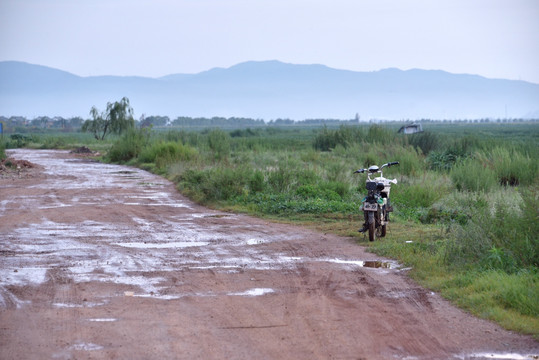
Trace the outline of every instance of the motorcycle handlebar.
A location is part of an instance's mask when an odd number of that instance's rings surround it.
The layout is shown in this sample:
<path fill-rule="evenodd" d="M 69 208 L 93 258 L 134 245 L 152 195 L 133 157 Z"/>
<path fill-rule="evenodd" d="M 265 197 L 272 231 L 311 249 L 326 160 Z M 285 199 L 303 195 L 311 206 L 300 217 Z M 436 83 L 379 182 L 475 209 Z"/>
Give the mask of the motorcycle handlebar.
<path fill-rule="evenodd" d="M 381 169 L 387 166 L 388 167 L 395 165 L 399 165 L 399 162 L 397 161 L 393 162 L 390 162 L 383 165 L 379 168 Z M 367 169 L 359 169 L 354 172 L 355 173 L 363 173 L 369 170 Z"/>

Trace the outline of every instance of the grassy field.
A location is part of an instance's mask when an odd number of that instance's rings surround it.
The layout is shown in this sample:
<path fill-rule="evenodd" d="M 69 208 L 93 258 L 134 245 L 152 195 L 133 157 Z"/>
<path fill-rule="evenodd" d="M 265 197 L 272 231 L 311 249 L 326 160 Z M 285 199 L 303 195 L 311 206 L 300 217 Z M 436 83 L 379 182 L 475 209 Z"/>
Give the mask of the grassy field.
<path fill-rule="evenodd" d="M 263 127 L 254 129 L 185 131 L 180 129 L 134 130 L 105 142 L 99 142 L 84 134 L 58 135 L 32 135 L 23 145 L 3 142 L 6 147 L 19 146 L 63 148 L 86 146 L 104 153 L 106 161 L 131 164 L 163 175 L 175 182 L 179 190 L 197 202 L 213 207 L 299 224 L 355 238 L 357 242 L 378 254 L 394 258 L 412 269 L 409 274 L 420 284 L 438 292 L 457 305 L 478 316 L 495 321 L 507 328 L 539 337 L 539 192 L 539 123 L 435 123 L 423 123 L 424 133 L 411 135 L 396 134 L 400 124 L 350 126 L 337 128 L 283 128 Z M 385 177 L 398 179 L 398 184 L 392 187 L 391 196 L 395 209 L 386 238 L 370 243 L 357 232 L 361 222 L 358 208 L 364 195 L 365 175 L 353 175 L 354 169 L 397 160 L 401 164 L 384 172 Z"/>

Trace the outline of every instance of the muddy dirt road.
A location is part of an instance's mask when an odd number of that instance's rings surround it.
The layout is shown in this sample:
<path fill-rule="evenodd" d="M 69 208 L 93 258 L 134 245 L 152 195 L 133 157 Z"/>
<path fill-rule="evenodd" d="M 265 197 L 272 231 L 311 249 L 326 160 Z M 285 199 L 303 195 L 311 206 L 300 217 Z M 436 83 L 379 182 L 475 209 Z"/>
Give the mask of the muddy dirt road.
<path fill-rule="evenodd" d="M 140 170 L 92 162 L 61 151 L 16 150 L 10 153 L 14 158 L 27 160 L 41 167 L 21 179 L 0 179 L 0 359 L 404 359 L 475 359 L 497 354 L 512 354 L 523 359 L 539 352 L 539 345 L 531 338 L 509 333 L 490 323 L 476 319 L 454 308 L 435 294 L 419 287 L 407 278 L 405 269 L 365 251 L 350 240 L 291 226 L 275 224 L 245 216 L 212 211 L 189 202 L 166 180 Z M 390 267 L 370 268 L 374 259 L 383 261 Z"/>

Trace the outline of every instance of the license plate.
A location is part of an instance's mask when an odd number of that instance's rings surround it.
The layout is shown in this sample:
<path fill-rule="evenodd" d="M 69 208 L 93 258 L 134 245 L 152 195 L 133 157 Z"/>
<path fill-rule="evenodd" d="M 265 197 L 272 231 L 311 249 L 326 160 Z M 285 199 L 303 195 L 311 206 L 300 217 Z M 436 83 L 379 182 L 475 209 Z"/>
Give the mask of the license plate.
<path fill-rule="evenodd" d="M 364 204 L 363 202 L 363 210 L 366 211 L 377 211 L 377 204 L 375 203 L 373 204 L 365 202 Z"/>

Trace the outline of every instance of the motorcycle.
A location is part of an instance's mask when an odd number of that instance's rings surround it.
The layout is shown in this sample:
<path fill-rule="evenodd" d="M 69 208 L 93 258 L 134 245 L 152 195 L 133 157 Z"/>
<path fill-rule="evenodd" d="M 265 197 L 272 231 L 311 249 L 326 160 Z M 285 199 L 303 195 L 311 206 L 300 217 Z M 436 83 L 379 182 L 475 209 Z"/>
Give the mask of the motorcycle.
<path fill-rule="evenodd" d="M 374 241 L 375 237 L 385 237 L 389 220 L 389 213 L 393 211 L 393 207 L 391 205 L 389 196 L 390 192 L 391 184 L 397 184 L 397 179 L 390 180 L 383 177 L 382 168 L 399 165 L 398 161 L 384 164 L 379 167 L 375 165 L 371 166 L 367 169 L 358 169 L 353 173 L 367 173 L 366 188 L 368 192 L 367 196 L 363 200 L 360 209 L 364 214 L 364 218 L 365 222 L 359 232 L 364 233 L 368 231 L 369 241 Z M 380 176 L 371 179 L 371 175 L 378 174 L 379 172 Z"/>

